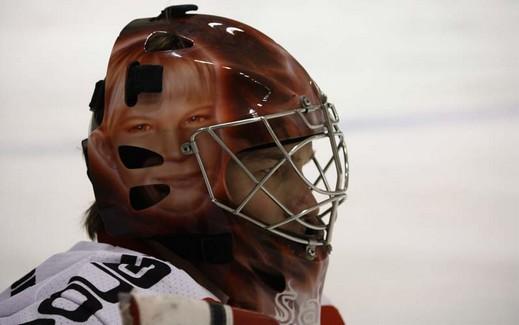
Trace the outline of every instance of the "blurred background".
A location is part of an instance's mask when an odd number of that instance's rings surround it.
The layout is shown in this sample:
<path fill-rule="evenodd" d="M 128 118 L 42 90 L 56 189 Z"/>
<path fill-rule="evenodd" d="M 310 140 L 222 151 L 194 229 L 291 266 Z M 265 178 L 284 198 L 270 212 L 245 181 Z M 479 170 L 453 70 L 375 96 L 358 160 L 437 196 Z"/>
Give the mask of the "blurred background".
<path fill-rule="evenodd" d="M 519 141 L 519 1 L 492 0 L 300 1 L 219 1 L 198 1 L 199 12 L 230 17 L 252 25 L 272 37 L 296 57 L 339 109 L 350 152 L 351 176 L 348 202 L 342 206 L 334 235 L 334 247 L 325 292 L 336 304 L 349 324 L 519 324 Z M 76 242 L 87 238 L 81 227 L 82 213 L 94 199 L 80 150 L 80 141 L 87 136 L 89 117 L 88 105 L 96 81 L 103 78 L 113 42 L 124 25 L 134 18 L 155 16 L 167 5 L 178 4 L 170 1 L 1 1 L 0 5 L 0 122 L 0 291 L 53 254 L 67 250 Z"/>

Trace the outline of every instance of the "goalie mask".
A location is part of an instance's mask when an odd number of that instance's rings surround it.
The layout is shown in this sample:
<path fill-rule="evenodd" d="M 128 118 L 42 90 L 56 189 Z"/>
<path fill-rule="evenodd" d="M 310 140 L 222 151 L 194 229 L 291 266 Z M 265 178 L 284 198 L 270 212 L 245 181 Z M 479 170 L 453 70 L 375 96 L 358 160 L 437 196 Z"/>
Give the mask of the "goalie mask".
<path fill-rule="evenodd" d="M 105 80 L 97 83 L 91 106 L 93 111 L 92 130 L 84 145 L 89 173 L 103 225 L 102 234 L 107 241 L 138 240 L 150 244 L 155 254 L 164 258 L 164 251 L 171 252 L 196 270 L 194 278 L 212 290 L 218 289 L 229 304 L 266 313 L 277 318 L 281 324 L 314 324 L 319 318 L 320 299 L 330 248 L 330 242 L 338 206 L 345 198 L 348 176 L 347 157 L 336 111 L 298 62 L 276 43 L 260 32 L 242 23 L 221 17 L 186 14 L 197 7 L 188 5 L 168 7 L 158 17 L 134 20 L 122 30 L 112 50 Z"/>

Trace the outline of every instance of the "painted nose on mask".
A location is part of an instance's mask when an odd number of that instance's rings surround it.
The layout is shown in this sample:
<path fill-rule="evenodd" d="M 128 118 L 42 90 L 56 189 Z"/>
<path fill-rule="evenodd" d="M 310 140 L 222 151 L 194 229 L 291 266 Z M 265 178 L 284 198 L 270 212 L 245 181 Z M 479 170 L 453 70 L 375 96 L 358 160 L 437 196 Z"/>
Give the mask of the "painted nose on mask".
<path fill-rule="evenodd" d="M 164 161 L 178 161 L 185 160 L 188 156 L 182 153 L 181 147 L 182 143 L 185 143 L 188 139 L 187 137 L 183 137 L 178 130 L 170 129 L 172 130 L 162 130 L 159 132 L 160 136 L 159 141 L 160 141 L 159 146 L 163 156 Z"/>

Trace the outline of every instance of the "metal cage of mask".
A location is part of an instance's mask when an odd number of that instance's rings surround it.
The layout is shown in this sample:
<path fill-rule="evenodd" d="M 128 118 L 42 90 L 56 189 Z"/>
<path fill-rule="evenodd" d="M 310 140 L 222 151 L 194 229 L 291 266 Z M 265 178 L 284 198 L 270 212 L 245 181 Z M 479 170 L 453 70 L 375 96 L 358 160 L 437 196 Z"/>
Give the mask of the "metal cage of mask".
<path fill-rule="evenodd" d="M 312 259 L 315 255 L 315 246 L 330 245 L 334 224 L 336 220 L 338 207 L 345 200 L 349 174 L 347 150 L 342 132 L 339 128 L 339 118 L 333 104 L 327 103 L 316 105 L 312 105 L 303 100 L 303 107 L 287 111 L 233 121 L 200 128 L 192 134 L 190 141 L 183 144 L 181 150 L 186 155 L 195 154 L 212 202 L 219 207 L 260 227 L 269 232 L 294 242 L 306 245 L 307 255 Z M 254 187 L 237 207 L 230 206 L 221 201 L 216 197 L 201 154 L 197 145 L 197 140 L 201 134 L 209 134 L 214 141 L 218 144 L 255 184 Z M 262 123 L 272 138 L 274 145 L 281 151 L 283 158 L 271 168 L 269 172 L 260 179 L 256 178 L 216 132 L 220 129 L 241 126 L 258 122 Z M 288 162 L 309 189 L 327 197 L 313 206 L 305 209 L 295 214 L 285 207 L 264 185 L 284 162 Z M 332 155 L 325 164 L 321 164 L 312 154 L 312 161 L 319 172 L 319 176 L 313 181 L 308 180 L 293 162 L 292 155 L 305 145 L 321 138 L 328 138 L 331 149 Z M 287 152 L 282 142 L 273 130 L 270 121 L 289 116 L 300 118 L 308 128 L 317 132 L 303 139 Z M 256 193 L 261 190 L 289 216 L 285 220 L 272 224 L 268 224 L 252 216 L 245 214 L 242 209 Z M 297 222 L 310 229 L 326 232 L 322 239 L 311 239 L 296 235 L 279 228 L 291 222 Z M 302 218 L 312 212 L 326 205 L 332 206 L 317 215 L 321 221 L 328 215 L 328 222 L 321 225 L 316 225 L 306 222 Z M 324 112 L 325 119 L 324 123 L 315 124 L 309 121 L 304 114 L 320 111 Z M 336 184 L 331 184 L 327 181 L 326 173 L 333 165 L 336 170 Z M 324 189 L 318 187 L 319 182 L 324 185 Z"/>

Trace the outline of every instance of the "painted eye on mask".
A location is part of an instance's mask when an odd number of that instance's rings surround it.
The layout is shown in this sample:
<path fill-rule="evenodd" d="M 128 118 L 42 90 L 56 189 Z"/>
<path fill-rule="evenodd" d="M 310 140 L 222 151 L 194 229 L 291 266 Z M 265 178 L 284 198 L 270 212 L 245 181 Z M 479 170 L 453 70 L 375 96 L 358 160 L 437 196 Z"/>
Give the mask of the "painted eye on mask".
<path fill-rule="evenodd" d="M 163 157 L 159 154 L 150 150 L 144 148 L 126 145 L 118 146 L 119 155 L 122 162 L 126 168 L 131 169 L 145 168 L 155 166 L 161 165 L 164 161 Z"/>
<path fill-rule="evenodd" d="M 210 115 L 193 115 L 184 121 L 184 126 L 186 127 L 195 128 L 203 126 L 213 117 Z"/>
<path fill-rule="evenodd" d="M 150 124 L 138 124 L 133 126 L 128 129 L 128 132 L 132 133 L 145 132 L 150 131 L 152 127 L 151 126 Z"/>

